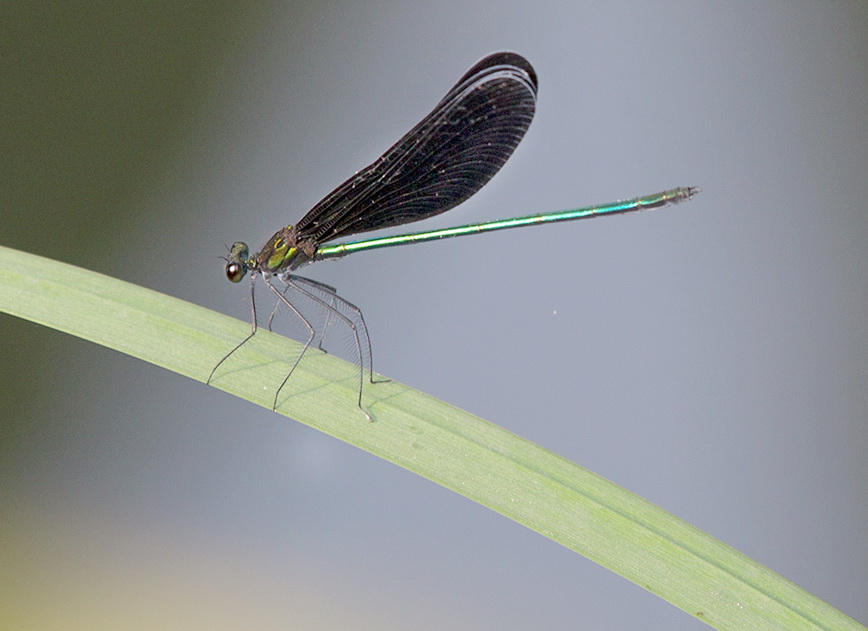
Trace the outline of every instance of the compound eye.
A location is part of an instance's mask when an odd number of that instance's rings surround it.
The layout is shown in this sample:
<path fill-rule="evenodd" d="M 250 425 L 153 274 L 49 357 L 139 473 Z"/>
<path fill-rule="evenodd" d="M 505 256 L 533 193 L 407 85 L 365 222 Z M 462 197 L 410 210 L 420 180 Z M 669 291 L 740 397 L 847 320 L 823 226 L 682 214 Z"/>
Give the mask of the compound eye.
<path fill-rule="evenodd" d="M 243 265 L 237 262 L 232 261 L 232 262 L 227 263 L 225 270 L 226 276 L 231 282 L 236 283 L 240 282 L 245 275 L 246 271 Z"/>

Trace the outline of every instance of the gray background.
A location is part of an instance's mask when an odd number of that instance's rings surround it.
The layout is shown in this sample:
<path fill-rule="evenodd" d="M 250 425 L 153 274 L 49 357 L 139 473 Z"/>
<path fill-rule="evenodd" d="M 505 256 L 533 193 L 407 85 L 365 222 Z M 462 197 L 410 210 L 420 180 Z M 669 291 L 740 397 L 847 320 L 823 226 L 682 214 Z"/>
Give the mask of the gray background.
<path fill-rule="evenodd" d="M 539 107 L 528 135 L 502 172 L 472 201 L 423 227 L 442 226 L 606 202 L 681 185 L 699 185 L 705 192 L 689 204 L 655 212 L 363 254 L 306 270 L 364 308 L 375 347 L 376 369 L 516 432 L 636 492 L 753 557 L 862 622 L 868 621 L 868 439 L 868 124 L 868 9 L 864 3 L 363 2 L 359 3 L 169 3 L 133 8 L 114 2 L 3 7 L 0 243 L 78 264 L 246 319 L 246 291 L 225 281 L 219 258 L 236 238 L 258 245 L 387 147 L 421 118 L 472 63 L 492 50 L 513 49 L 529 57 L 540 77 Z M 472 502 L 315 431 L 187 379 L 79 340 L 3 315 L 0 488 L 0 621 L 9 628 L 700 629 L 704 625 L 633 584 Z"/>

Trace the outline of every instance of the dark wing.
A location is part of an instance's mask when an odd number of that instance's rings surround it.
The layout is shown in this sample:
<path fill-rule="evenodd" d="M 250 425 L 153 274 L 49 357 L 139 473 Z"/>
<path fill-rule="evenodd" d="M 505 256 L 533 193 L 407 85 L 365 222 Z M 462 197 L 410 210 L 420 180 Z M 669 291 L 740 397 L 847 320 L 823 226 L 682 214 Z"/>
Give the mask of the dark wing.
<path fill-rule="evenodd" d="M 499 52 L 484 58 L 471 68 L 428 115 L 376 161 L 346 181 L 311 209 L 295 226 L 299 238 L 311 238 L 317 243 L 323 243 L 339 237 L 403 224 L 423 219 L 451 209 L 478 191 L 504 164 L 524 135 L 533 117 L 537 90 L 537 76 L 527 60 L 515 53 Z"/>

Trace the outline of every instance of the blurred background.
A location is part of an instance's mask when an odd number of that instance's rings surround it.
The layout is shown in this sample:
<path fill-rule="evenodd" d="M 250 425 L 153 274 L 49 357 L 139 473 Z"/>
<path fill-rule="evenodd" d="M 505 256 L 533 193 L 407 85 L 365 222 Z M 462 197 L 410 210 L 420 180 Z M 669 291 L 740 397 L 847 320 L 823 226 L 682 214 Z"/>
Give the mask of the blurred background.
<path fill-rule="evenodd" d="M 688 204 L 653 212 L 367 253 L 304 270 L 365 309 L 379 371 L 504 426 L 626 487 L 742 551 L 857 619 L 868 623 L 868 85 L 868 4 L 858 1 L 832 3 L 395 1 L 312 3 L 181 2 L 6 3 L 1 10 L 0 244 L 79 265 L 247 319 L 246 290 L 225 281 L 220 256 L 239 238 L 257 247 L 409 130 L 474 62 L 492 50 L 515 49 L 533 62 L 541 82 L 535 123 L 502 172 L 471 201 L 419 229 L 577 207 L 693 184 L 705 192 Z M 0 626 L 21 629 L 336 629 L 701 629 L 701 622 L 595 564 L 445 489 L 285 418 L 149 364 L 0 314 Z"/>

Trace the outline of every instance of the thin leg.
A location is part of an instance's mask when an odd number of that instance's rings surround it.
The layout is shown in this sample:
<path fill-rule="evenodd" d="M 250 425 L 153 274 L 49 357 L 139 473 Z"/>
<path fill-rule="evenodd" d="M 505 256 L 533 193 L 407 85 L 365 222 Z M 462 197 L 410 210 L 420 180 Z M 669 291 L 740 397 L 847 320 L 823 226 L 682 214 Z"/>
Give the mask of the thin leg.
<path fill-rule="evenodd" d="M 384 383 L 391 380 L 387 379 L 375 380 L 373 375 L 372 346 L 363 313 L 360 308 L 338 294 L 335 288 L 315 280 L 300 276 L 292 275 L 292 280 L 296 281 L 294 285 L 305 284 L 327 294 L 332 302 L 330 306 L 325 304 L 322 299 L 318 299 L 306 291 L 304 293 L 326 308 L 329 313 L 334 313 L 340 317 L 355 334 L 359 351 L 360 365 L 363 358 L 361 339 L 363 337 L 369 366 L 369 378 L 371 383 Z M 342 315 L 336 306 L 338 303 L 342 305 L 353 314 L 351 318 Z"/>
<path fill-rule="evenodd" d="M 360 363 L 358 406 L 369 421 L 373 421 L 371 414 L 365 409 L 362 403 L 362 399 L 365 365 L 365 353 L 361 350 L 365 348 L 368 353 L 367 359 L 370 363 L 370 341 L 364 320 L 359 309 L 338 295 L 332 287 L 303 277 L 292 275 L 285 275 L 282 280 L 305 297 L 324 308 L 331 314 L 346 325 L 352 333 L 358 353 Z M 269 285 L 282 301 L 289 306 L 302 320 L 307 327 L 311 325 L 289 301 L 289 300 L 270 283 Z M 337 308 L 337 304 L 344 305 L 358 320 L 358 324 L 344 314 Z M 310 338 L 301 353 L 305 353 L 311 342 Z M 319 296 L 317 292 L 324 293 L 328 296 L 327 300 Z M 365 340 L 364 348 L 361 340 L 362 336 Z M 288 375 L 283 384 L 289 379 Z M 371 371 L 371 382 L 373 380 Z"/>
<path fill-rule="evenodd" d="M 257 333 L 257 319 L 254 295 L 255 279 L 255 274 L 251 274 L 250 279 L 250 287 L 249 291 L 251 311 L 252 326 L 250 334 L 246 337 L 219 361 L 212 369 L 206 382 L 206 385 L 209 385 L 212 378 L 219 367 L 233 354 L 251 339 Z"/>
<path fill-rule="evenodd" d="M 290 287 L 298 289 L 295 285 L 288 283 L 286 289 L 282 292 L 273 285 L 268 277 L 263 278 L 268 287 L 277 295 L 278 299 L 286 305 L 296 316 L 308 330 L 308 337 L 303 347 L 289 371 L 275 393 L 272 410 L 276 411 L 280 392 L 286 384 L 314 339 L 315 333 L 315 329 L 311 323 L 291 301 L 284 294 Z"/>
<path fill-rule="evenodd" d="M 325 353 L 329 352 L 324 347 L 326 333 L 330 325 L 332 311 L 336 309 L 334 297 L 337 293 L 334 287 L 314 281 L 310 281 L 325 293 L 332 295 L 331 304 L 325 309 L 326 313 L 326 318 L 320 333 L 319 340 L 317 344 L 317 349 Z M 272 311 L 268 321 L 268 330 L 272 331 L 272 324 L 280 304 L 284 300 L 277 300 L 275 307 Z M 284 298 L 289 289 L 295 287 L 295 285 L 287 284 L 281 292 Z"/>

